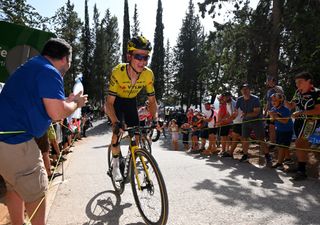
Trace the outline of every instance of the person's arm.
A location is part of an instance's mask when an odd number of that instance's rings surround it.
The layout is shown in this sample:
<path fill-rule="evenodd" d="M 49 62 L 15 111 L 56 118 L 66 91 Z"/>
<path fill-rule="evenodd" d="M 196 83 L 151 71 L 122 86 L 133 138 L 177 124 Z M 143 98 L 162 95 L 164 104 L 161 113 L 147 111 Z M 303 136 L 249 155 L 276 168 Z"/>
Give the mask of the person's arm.
<path fill-rule="evenodd" d="M 157 104 L 156 100 L 155 95 L 151 96 L 148 96 L 149 106 L 149 110 L 151 114 L 153 119 L 156 120 L 158 118 L 157 111 Z"/>
<path fill-rule="evenodd" d="M 316 104 L 314 108 L 309 110 L 297 111 L 292 114 L 292 117 L 295 118 L 296 118 L 302 115 L 313 116 L 319 116 L 320 114 L 320 104 Z"/>
<path fill-rule="evenodd" d="M 253 110 L 253 112 L 245 113 L 244 112 L 244 117 L 247 118 L 252 118 L 257 117 L 260 113 L 260 107 L 255 107 Z"/>
<path fill-rule="evenodd" d="M 105 105 L 106 113 L 110 119 L 113 125 L 114 124 L 117 122 L 119 122 L 115 112 L 114 105 L 114 104 L 116 97 L 111 95 L 108 95 L 106 98 Z"/>
<path fill-rule="evenodd" d="M 275 111 L 270 110 L 268 114 L 270 115 L 270 117 L 273 121 L 277 120 L 279 122 L 284 124 L 288 123 L 289 119 L 289 115 L 284 117 L 279 113 Z"/>
<path fill-rule="evenodd" d="M 51 119 L 55 121 L 63 119 L 72 114 L 77 108 L 82 107 L 84 106 L 87 101 L 87 95 L 82 95 L 82 92 L 80 92 L 76 95 L 73 95 L 66 100 L 56 99 L 47 98 L 43 98 L 43 102 L 48 115 Z"/>

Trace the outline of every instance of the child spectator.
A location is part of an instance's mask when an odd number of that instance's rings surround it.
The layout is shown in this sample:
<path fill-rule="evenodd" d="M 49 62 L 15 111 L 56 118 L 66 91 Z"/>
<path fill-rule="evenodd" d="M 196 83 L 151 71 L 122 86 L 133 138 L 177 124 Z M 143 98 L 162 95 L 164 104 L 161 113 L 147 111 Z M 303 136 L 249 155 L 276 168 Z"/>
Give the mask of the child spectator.
<path fill-rule="evenodd" d="M 188 151 L 190 147 L 189 144 L 189 136 L 191 129 L 190 124 L 188 123 L 184 123 L 183 125 L 182 123 L 181 130 L 183 138 L 181 139 L 183 139 L 183 143 L 185 151 Z"/>
<path fill-rule="evenodd" d="M 200 111 L 197 109 L 195 109 L 194 112 L 192 119 L 192 149 L 190 153 L 194 153 L 196 154 L 200 153 L 199 146 L 199 142 L 200 132 L 202 124 L 202 117 Z"/>
<path fill-rule="evenodd" d="M 283 105 L 284 100 L 284 96 L 282 94 L 278 93 L 274 93 L 271 97 L 271 102 L 273 107 L 269 110 L 269 115 L 272 121 L 274 121 L 276 134 L 276 144 L 278 145 L 282 145 L 277 147 L 278 151 L 278 158 L 276 163 L 272 165 L 272 168 L 282 169 L 283 171 L 283 163 L 285 159 L 289 160 L 290 156 L 290 153 L 288 148 L 281 146 L 285 146 L 289 147 L 292 139 L 293 131 L 293 123 L 290 117 L 291 113 L 289 109 Z"/>
<path fill-rule="evenodd" d="M 179 128 L 176 120 L 174 119 L 172 119 L 169 125 L 169 130 L 171 131 L 172 137 L 172 143 L 174 150 L 178 151 L 178 146 L 179 132 Z"/>

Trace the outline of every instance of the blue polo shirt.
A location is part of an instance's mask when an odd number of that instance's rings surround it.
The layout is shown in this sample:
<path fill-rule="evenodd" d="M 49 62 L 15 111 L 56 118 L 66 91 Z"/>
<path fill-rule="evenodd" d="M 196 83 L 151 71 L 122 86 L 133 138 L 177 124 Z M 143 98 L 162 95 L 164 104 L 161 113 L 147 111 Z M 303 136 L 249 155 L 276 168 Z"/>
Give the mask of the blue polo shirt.
<path fill-rule="evenodd" d="M 32 58 L 23 65 L 18 68 L 9 78 L 6 82 L 4 87 L 0 95 L 0 131 L 4 132 L 13 131 L 25 131 L 21 134 L 0 134 L 0 141 L 10 144 L 17 144 L 28 141 L 34 137 L 41 137 L 46 131 L 51 123 L 51 119 L 48 115 L 43 104 L 42 98 L 61 99 L 65 99 L 64 86 L 63 78 L 58 70 L 43 56 L 37 56 Z"/>
<path fill-rule="evenodd" d="M 290 118 L 287 123 L 282 123 L 276 120 L 275 121 L 275 128 L 277 131 L 284 132 L 288 132 L 293 131 L 293 122 L 291 118 Z M 279 116 L 285 118 L 291 117 L 291 113 L 289 109 L 283 105 L 278 108 L 272 107 L 270 111 L 278 113 Z"/>

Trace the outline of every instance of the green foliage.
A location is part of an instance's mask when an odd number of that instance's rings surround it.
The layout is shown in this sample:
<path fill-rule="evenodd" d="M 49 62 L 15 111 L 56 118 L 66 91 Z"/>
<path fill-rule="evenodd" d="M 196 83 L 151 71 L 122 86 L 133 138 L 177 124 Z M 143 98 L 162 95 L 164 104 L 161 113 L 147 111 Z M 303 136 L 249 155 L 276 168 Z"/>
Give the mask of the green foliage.
<path fill-rule="evenodd" d="M 64 77 L 65 87 L 66 93 L 67 95 L 72 92 L 72 90 L 74 83 L 74 79 L 81 70 L 81 62 L 80 57 L 81 59 L 82 49 L 80 43 L 80 39 L 82 27 L 82 23 L 77 13 L 74 9 L 74 5 L 68 0 L 65 6 L 63 6 L 56 11 L 54 18 L 54 26 L 55 32 L 59 38 L 66 40 L 72 47 L 73 54 L 72 55 L 72 62 L 71 67 L 67 73 Z"/>
<path fill-rule="evenodd" d="M 106 95 L 107 89 L 107 84 L 113 67 L 119 63 L 120 54 L 119 49 L 120 49 L 119 38 L 118 25 L 117 18 L 111 15 L 110 11 L 107 10 L 103 19 L 99 23 L 98 16 L 98 11 L 95 7 L 94 13 L 95 23 L 94 25 L 95 29 L 95 45 L 93 58 L 92 75 L 92 80 L 93 86 L 91 100 L 94 102 L 98 102 L 102 104 Z"/>
<path fill-rule="evenodd" d="M 178 94 L 176 89 L 175 88 L 174 84 L 175 80 L 175 76 L 174 74 L 176 70 L 174 65 L 174 57 L 170 43 L 168 39 L 167 42 L 165 49 L 164 66 L 164 91 L 163 96 L 161 100 L 166 105 L 177 105 L 178 103 Z"/>
<path fill-rule="evenodd" d="M 90 30 L 89 19 L 88 6 L 87 4 L 88 0 L 85 0 L 85 18 L 84 25 L 82 29 L 81 44 L 81 48 L 83 49 L 82 53 L 82 57 L 81 68 L 83 75 L 83 79 L 82 84 L 83 82 L 84 89 L 89 96 L 93 96 L 93 92 L 92 75 L 92 49 L 93 49 L 91 32 Z"/>
<path fill-rule="evenodd" d="M 132 37 L 138 36 L 140 32 L 140 23 L 138 19 L 137 3 L 136 5 L 135 3 L 134 11 L 133 20 L 133 24 L 131 29 L 132 31 Z"/>
<path fill-rule="evenodd" d="M 130 26 L 129 13 L 128 0 L 125 0 L 124 3 L 124 9 L 123 26 L 123 32 L 122 49 L 122 62 L 127 62 L 127 44 L 130 39 Z"/>
<path fill-rule="evenodd" d="M 192 104 L 200 104 L 200 99 L 203 94 L 203 80 L 201 79 L 202 71 L 202 58 L 201 54 L 204 43 L 205 38 L 203 28 L 200 23 L 199 17 L 195 15 L 194 3 L 190 0 L 188 10 L 186 16 L 183 20 L 182 28 L 180 29 L 180 33 L 178 37 L 177 44 L 174 49 L 175 59 L 175 63 L 177 67 L 175 78 L 175 87 L 178 91 L 180 97 L 180 104 L 189 106 Z"/>
<path fill-rule="evenodd" d="M 47 25 L 48 18 L 44 17 L 43 17 L 37 12 L 36 12 L 35 8 L 30 5 L 26 3 L 26 0 L 1 0 L 0 3 L 0 20 L 17 24 L 22 25 L 23 25 L 48 31 L 48 23 Z"/>
<path fill-rule="evenodd" d="M 153 55 L 152 57 L 151 68 L 154 74 L 155 78 L 155 82 L 156 98 L 160 100 L 161 100 L 164 92 L 164 59 L 165 55 L 164 46 L 164 39 L 163 34 L 164 26 L 162 22 L 162 12 L 163 12 L 161 0 L 158 0 L 158 4 L 156 20 L 156 25 L 154 39 Z"/>
<path fill-rule="evenodd" d="M 287 1 L 277 0 L 259 1 L 257 8 L 253 10 L 248 7 L 249 1 L 245 1 L 235 0 L 231 1 L 221 0 L 206 0 L 198 4 L 203 17 L 207 12 L 214 18 L 219 11 L 219 4 L 226 2 L 233 2 L 235 7 L 232 20 L 224 24 L 215 23 L 216 31 L 211 32 L 207 43 L 208 47 L 209 60 L 206 66 L 211 79 L 210 90 L 217 90 L 220 94 L 225 88 L 236 92 L 240 83 L 247 80 L 254 88 L 254 92 L 262 97 L 265 92 L 265 77 L 269 74 L 279 78 L 279 82 L 284 88 L 288 96 L 291 96 L 295 89 L 294 79 L 293 78 L 297 71 L 306 70 L 314 74 L 316 86 L 319 85 L 320 77 L 316 76 L 320 68 L 319 48 L 320 44 L 320 32 L 319 15 L 320 3 L 317 1 L 309 1 L 297 0 Z"/>
<path fill-rule="evenodd" d="M 168 104 L 199 105 L 203 97 L 214 96 L 228 90 L 236 93 L 241 82 L 247 81 L 253 86 L 254 92 L 262 97 L 265 92 L 265 77 L 277 70 L 280 85 L 284 87 L 289 99 L 295 89 L 294 76 L 297 71 L 306 70 L 311 72 L 315 79 L 315 86 L 319 86 L 320 80 L 318 73 L 320 69 L 320 1 L 292 0 L 288 1 L 278 0 L 259 1 L 256 9 L 250 9 L 248 0 L 203 0 L 198 6 L 203 18 L 207 13 L 213 18 L 220 15 L 226 4 L 230 3 L 234 6 L 232 10 L 228 9 L 226 16 L 232 19 L 222 24 L 213 21 L 214 29 L 206 37 L 192 1 L 190 0 L 188 10 L 183 20 L 176 45 L 171 49 L 169 41 L 164 50 L 163 36 L 164 26 L 162 22 L 162 0 L 158 0 L 158 4 L 152 61 L 150 65 L 155 75 L 155 83 L 157 98 Z M 73 59 L 71 68 L 64 78 L 67 94 L 71 92 L 74 82 L 74 77 L 81 71 L 84 76 L 85 91 L 90 94 L 90 99 L 96 102 L 102 102 L 106 92 L 108 77 L 112 69 L 119 61 L 121 55 L 120 51 L 118 21 L 107 9 L 101 21 L 98 9 L 94 6 L 93 25 L 90 29 L 87 0 L 85 2 L 85 16 L 83 24 L 74 9 L 74 5 L 68 0 L 64 6 L 58 9 L 54 17 L 50 19 L 43 17 L 25 0 L 6 0 L 0 2 L 0 20 L 47 30 L 50 22 L 54 25 L 52 32 L 69 42 L 73 48 Z M 126 62 L 127 42 L 130 38 L 130 28 L 128 0 L 124 0 L 124 16 L 122 61 Z M 132 36 L 140 33 L 137 9 L 136 4 L 133 19 Z M 273 20 L 276 13 L 279 20 Z"/>

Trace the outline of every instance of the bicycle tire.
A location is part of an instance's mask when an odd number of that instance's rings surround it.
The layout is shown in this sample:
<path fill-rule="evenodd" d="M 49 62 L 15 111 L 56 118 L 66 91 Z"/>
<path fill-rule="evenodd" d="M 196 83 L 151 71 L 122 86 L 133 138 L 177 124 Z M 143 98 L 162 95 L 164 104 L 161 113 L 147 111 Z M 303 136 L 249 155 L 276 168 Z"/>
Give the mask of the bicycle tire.
<path fill-rule="evenodd" d="M 149 225 L 165 225 L 167 222 L 169 210 L 168 196 L 164 180 L 157 163 L 153 156 L 145 149 L 138 148 L 135 153 L 136 163 L 138 176 L 141 183 L 142 190 L 138 189 L 133 162 L 131 162 L 131 185 L 133 193 L 134 198 L 139 211 L 144 221 Z M 141 161 L 141 157 L 145 161 L 148 168 L 149 177 L 152 178 L 148 181 L 145 170 Z M 156 213 L 155 218 L 150 217 Z M 149 198 L 151 199 L 146 201 L 148 202 L 143 202 Z M 154 202 L 155 199 L 155 204 L 150 202 Z M 148 205 L 145 207 L 146 203 Z"/>
<path fill-rule="evenodd" d="M 124 181 L 120 181 L 120 182 L 114 180 L 112 174 L 112 155 L 111 144 L 108 149 L 108 171 L 110 174 L 110 179 L 111 177 L 112 184 L 116 192 L 120 195 L 124 192 L 125 188 L 125 183 Z"/>
<path fill-rule="evenodd" d="M 152 129 L 149 134 L 150 139 L 151 137 L 152 142 L 155 142 L 159 140 L 160 136 L 160 131 L 156 129 Z"/>
<path fill-rule="evenodd" d="M 140 144 L 141 148 L 145 148 L 147 150 L 152 154 L 152 150 L 150 141 L 148 139 L 146 135 L 145 138 L 140 137 Z"/>

